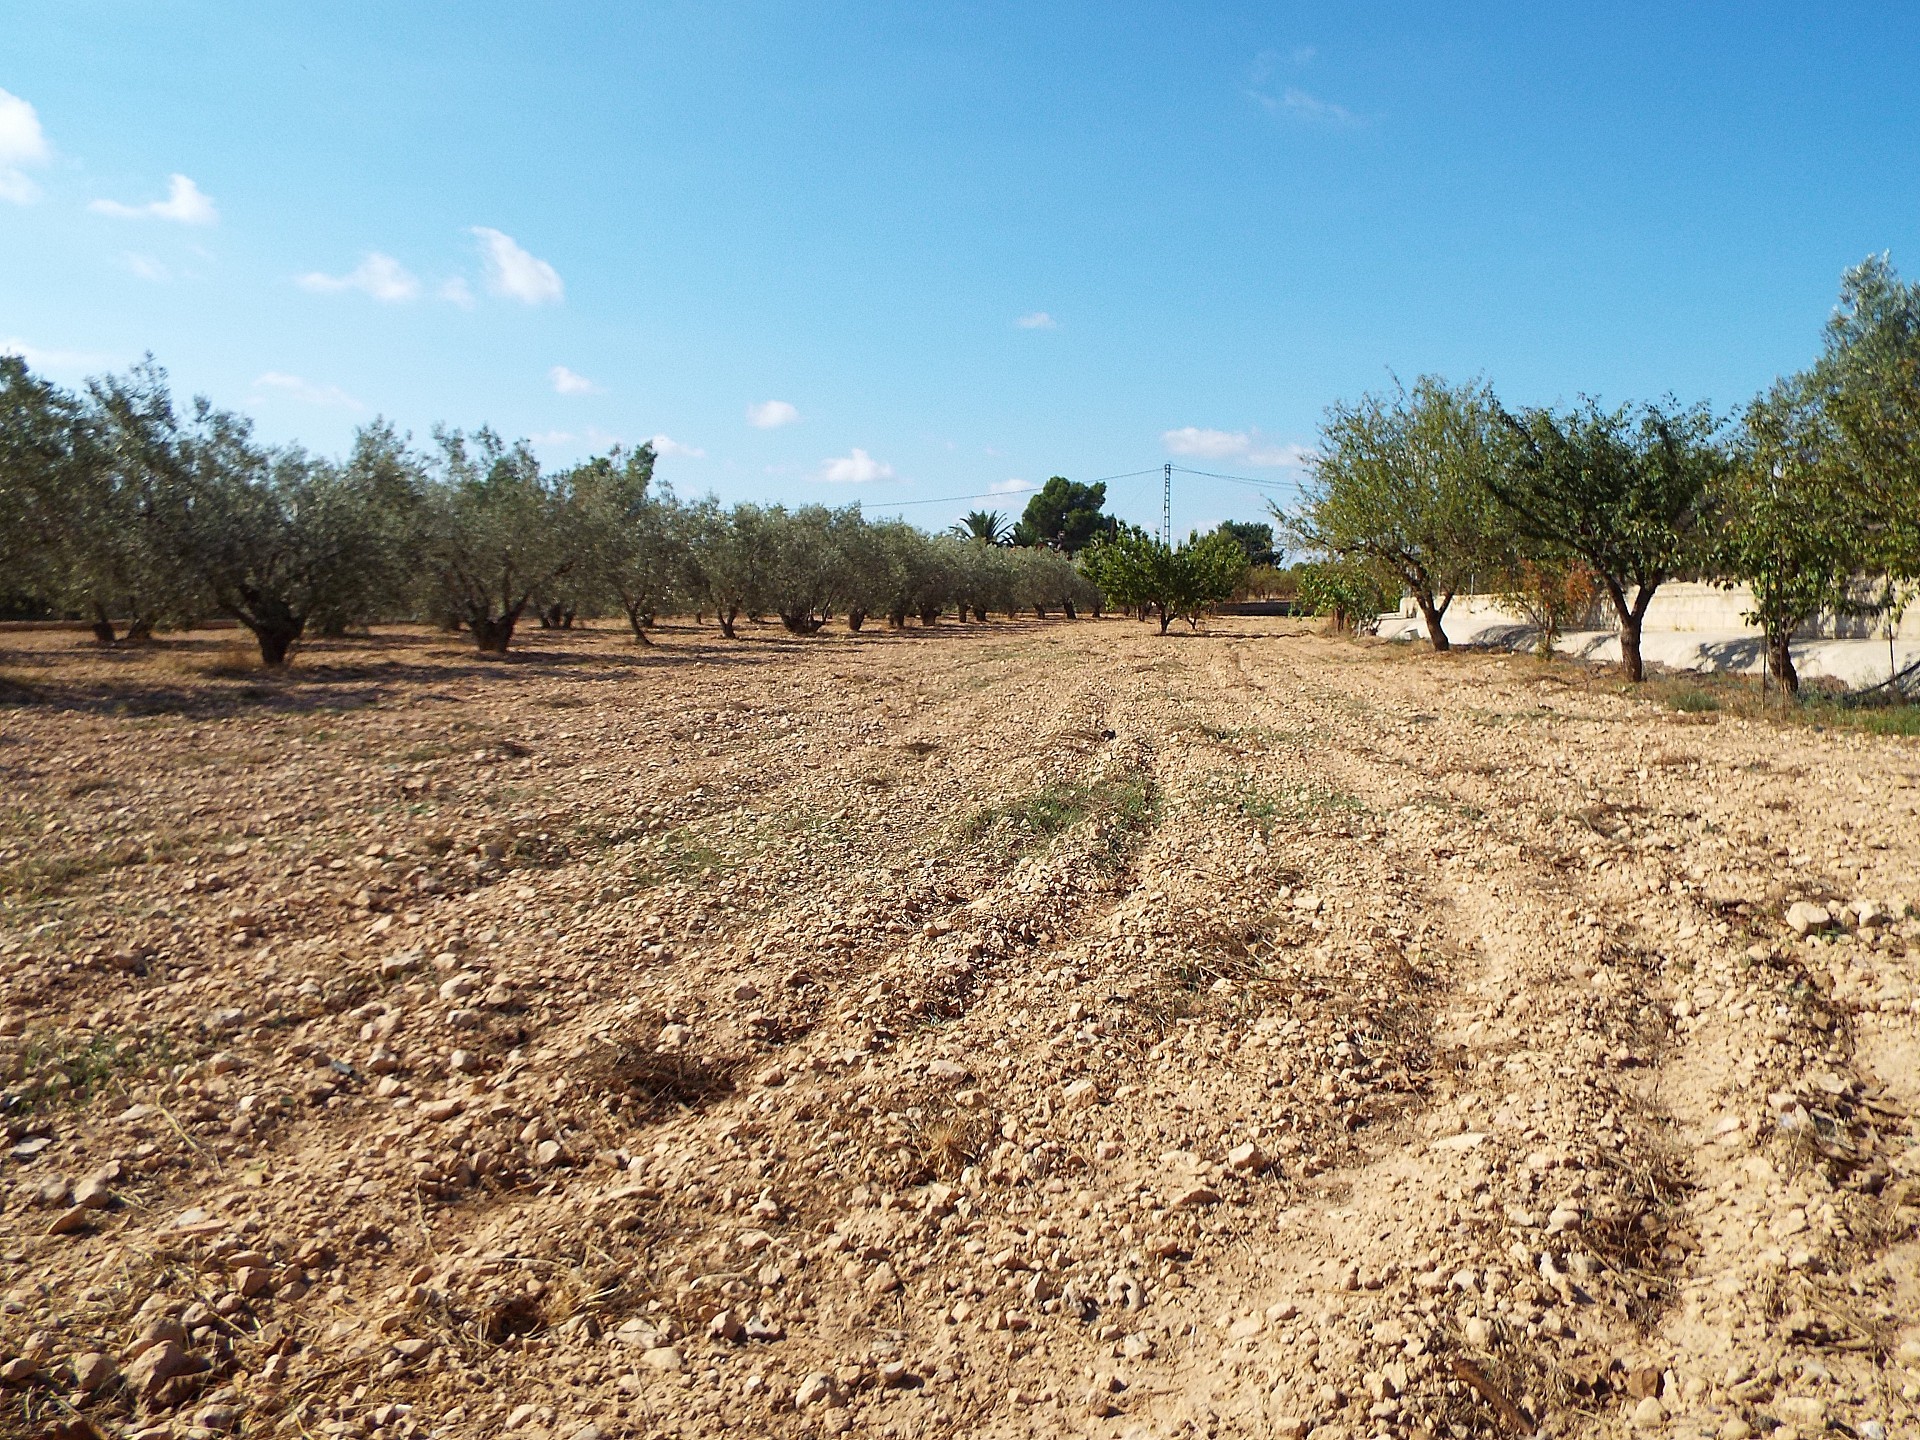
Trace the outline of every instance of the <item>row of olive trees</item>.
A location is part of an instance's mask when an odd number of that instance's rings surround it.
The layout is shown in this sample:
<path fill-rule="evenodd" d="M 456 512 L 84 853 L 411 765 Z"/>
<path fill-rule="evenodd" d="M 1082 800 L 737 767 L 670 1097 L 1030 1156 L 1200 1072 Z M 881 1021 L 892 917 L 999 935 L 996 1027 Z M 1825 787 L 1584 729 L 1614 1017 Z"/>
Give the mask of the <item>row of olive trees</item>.
<path fill-rule="evenodd" d="M 1474 587 L 1514 595 L 1550 633 L 1588 593 L 1604 597 L 1618 624 L 1625 674 L 1642 679 L 1641 630 L 1651 600 L 1669 579 L 1702 578 L 1752 589 L 1751 622 L 1763 630 L 1769 668 L 1790 691 L 1799 687 L 1788 644 L 1794 632 L 1821 613 L 1856 615 L 1898 610 L 1920 574 L 1920 285 L 1907 285 L 1881 256 L 1848 271 L 1820 360 L 1808 371 L 1781 381 L 1733 417 L 1667 401 L 1610 409 L 1588 398 L 1571 407 L 1510 410 L 1481 381 L 1455 386 L 1433 377 L 1330 409 L 1302 504 L 1277 515 L 1293 543 L 1337 559 L 1376 584 L 1389 584 L 1413 598 L 1436 650 L 1449 648 L 1443 621 L 1452 598 Z"/>
<path fill-rule="evenodd" d="M 525 444 L 507 444 L 492 432 L 436 431 L 432 449 L 418 452 L 384 422 L 364 428 L 343 461 L 258 444 L 245 419 L 199 400 L 184 411 L 174 404 L 163 372 L 150 362 L 71 394 L 32 374 L 20 359 L 0 356 L 0 600 L 29 598 L 91 619 L 98 638 L 110 643 L 123 619 L 132 638 L 216 612 L 252 630 L 266 664 L 281 664 L 300 638 L 396 618 L 425 617 L 468 631 L 481 651 L 505 652 L 523 619 L 564 626 L 577 614 L 623 613 L 639 642 L 665 610 L 711 613 L 729 638 L 741 617 L 776 617 L 792 633 L 812 633 L 838 614 L 856 631 L 871 617 L 932 624 L 943 614 L 1099 612 L 1103 595 L 1067 556 L 1051 548 L 1012 549 L 929 535 L 901 521 L 868 522 L 857 510 L 683 502 L 654 481 L 652 448 L 608 454 L 567 469 L 545 472 Z"/>

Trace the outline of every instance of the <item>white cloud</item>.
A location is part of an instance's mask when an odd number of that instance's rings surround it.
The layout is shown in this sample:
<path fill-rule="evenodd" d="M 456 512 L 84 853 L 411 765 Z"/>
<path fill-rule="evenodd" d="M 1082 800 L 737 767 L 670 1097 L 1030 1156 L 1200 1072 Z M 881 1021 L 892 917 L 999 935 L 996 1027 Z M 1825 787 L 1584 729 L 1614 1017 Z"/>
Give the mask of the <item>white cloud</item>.
<path fill-rule="evenodd" d="M 1338 128 L 1359 127 L 1365 123 L 1361 116 L 1336 103 L 1324 100 L 1299 87 L 1285 87 L 1278 97 L 1258 90 L 1248 92 L 1253 99 L 1271 113 L 1290 115 L 1303 121 Z"/>
<path fill-rule="evenodd" d="M 436 292 L 439 298 L 464 309 L 472 309 L 476 303 L 468 282 L 463 277 L 453 277 L 441 283 Z"/>
<path fill-rule="evenodd" d="M 211 225 L 217 220 L 217 212 L 212 202 L 188 176 L 176 173 L 170 176 L 168 198 L 137 206 L 106 199 L 95 199 L 88 207 L 95 212 L 120 218 L 153 218 L 191 225 Z"/>
<path fill-rule="evenodd" d="M 1027 482 L 1017 478 L 1011 478 L 1004 481 L 989 484 L 989 493 L 994 495 L 1021 493 L 1035 488 Z"/>
<path fill-rule="evenodd" d="M 554 365 L 549 372 L 550 381 L 554 392 L 564 395 L 578 395 L 598 393 L 600 389 L 594 382 L 562 365 Z"/>
<path fill-rule="evenodd" d="M 46 165 L 52 155 L 33 104 L 0 88 L 0 200 L 19 205 L 31 204 L 40 197 L 39 187 L 25 173 L 25 167 Z"/>
<path fill-rule="evenodd" d="M 579 438 L 574 433 L 565 431 L 556 430 L 536 433 L 530 437 L 531 443 L 537 447 L 552 448 L 571 444 Z"/>
<path fill-rule="evenodd" d="M 1214 460 L 1236 460 L 1250 465 L 1271 468 L 1303 465 L 1310 456 L 1310 450 L 1296 443 L 1276 444 L 1263 440 L 1257 431 L 1231 432 L 1215 429 L 1188 426 L 1162 432 L 1161 441 L 1168 454 Z"/>
<path fill-rule="evenodd" d="M 123 257 L 123 262 L 130 273 L 139 278 L 156 283 L 165 283 L 172 280 L 172 273 L 163 263 L 151 257 L 133 252 L 128 252 Z"/>
<path fill-rule="evenodd" d="M 420 292 L 420 281 L 393 257 L 376 251 L 368 253 L 359 266 L 345 275 L 335 276 L 315 271 L 298 277 L 296 281 L 302 288 L 318 293 L 335 293 L 356 289 L 384 303 L 399 303 L 414 300 Z"/>
<path fill-rule="evenodd" d="M 0 339 L 0 354 L 17 355 L 33 369 L 54 372 L 76 373 L 108 367 L 114 363 L 112 357 L 93 352 L 54 349 L 36 346 L 15 338 Z"/>
<path fill-rule="evenodd" d="M 701 448 L 681 443 L 664 434 L 655 434 L 647 443 L 651 444 L 658 457 L 676 456 L 690 458 L 705 458 L 706 452 Z"/>
<path fill-rule="evenodd" d="M 831 458 L 822 462 L 818 478 L 831 483 L 866 483 L 889 480 L 896 476 L 892 465 L 874 459 L 863 449 L 856 447 L 847 456 Z"/>
<path fill-rule="evenodd" d="M 802 418 L 796 407 L 784 400 L 770 400 L 747 407 L 746 417 L 750 426 L 760 429 L 775 429 L 796 423 Z"/>
<path fill-rule="evenodd" d="M 1037 311 L 1018 317 L 1014 323 L 1020 328 L 1032 330 L 1041 329 L 1049 330 L 1057 328 L 1058 322 L 1046 311 Z"/>
<path fill-rule="evenodd" d="M 357 410 L 365 408 L 362 403 L 336 385 L 311 382 L 300 377 L 282 372 L 270 371 L 261 375 L 253 382 L 256 390 L 273 391 L 305 404 L 321 407 Z"/>
<path fill-rule="evenodd" d="M 565 294 L 563 284 L 556 270 L 548 263 L 532 255 L 503 232 L 477 225 L 470 232 L 482 241 L 487 268 L 487 288 L 491 293 L 534 305 L 560 302 Z"/>

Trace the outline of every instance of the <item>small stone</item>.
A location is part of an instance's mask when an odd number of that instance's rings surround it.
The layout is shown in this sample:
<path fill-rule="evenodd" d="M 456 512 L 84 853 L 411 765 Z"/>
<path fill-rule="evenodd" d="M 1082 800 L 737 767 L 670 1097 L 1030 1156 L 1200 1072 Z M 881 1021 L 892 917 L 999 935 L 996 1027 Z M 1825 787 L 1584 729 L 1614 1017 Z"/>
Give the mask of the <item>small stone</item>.
<path fill-rule="evenodd" d="M 1195 1184 L 1180 1193 L 1172 1202 L 1174 1209 L 1194 1209 L 1208 1207 L 1219 1203 L 1221 1197 L 1218 1192 L 1204 1184 Z"/>
<path fill-rule="evenodd" d="M 842 1408 L 846 1402 L 835 1377 L 823 1372 L 814 1372 L 805 1377 L 795 1391 L 794 1402 L 797 1409 L 806 1409 L 815 1407 Z"/>
<path fill-rule="evenodd" d="M 1667 1418 L 1665 1409 L 1659 1400 L 1651 1396 L 1647 1396 L 1638 1401 L 1631 1414 L 1631 1423 L 1637 1428 L 1656 1428 L 1665 1424 Z"/>
<path fill-rule="evenodd" d="M 1258 1174 L 1267 1169 L 1270 1163 L 1269 1158 L 1257 1143 L 1249 1141 L 1236 1146 L 1228 1152 L 1227 1161 L 1229 1168 L 1237 1172 Z"/>
<path fill-rule="evenodd" d="M 927 1066 L 927 1074 L 930 1079 L 949 1084 L 960 1084 L 971 1078 L 971 1071 L 965 1066 L 947 1059 L 936 1059 Z"/>
<path fill-rule="evenodd" d="M 707 1333 L 711 1338 L 730 1343 L 739 1342 L 744 1336 L 744 1324 L 733 1309 L 726 1309 L 715 1314 L 708 1324 Z"/>
<path fill-rule="evenodd" d="M 1825 930 L 1832 924 L 1832 918 L 1824 906 L 1805 901 L 1796 901 L 1786 912 L 1786 923 L 1799 937 Z"/>
<path fill-rule="evenodd" d="M 891 1265 L 882 1262 L 867 1278 L 865 1288 L 870 1294 L 881 1295 L 893 1293 L 901 1288 L 901 1281 Z"/>
<path fill-rule="evenodd" d="M 146 1349 L 127 1368 L 125 1375 L 128 1387 L 144 1399 L 152 1399 L 169 1381 L 181 1376 L 199 1373 L 209 1368 L 209 1361 L 186 1351 L 182 1345 L 173 1340 L 165 1340 Z"/>
<path fill-rule="evenodd" d="M 1463 1326 L 1463 1333 L 1469 1344 L 1477 1348 L 1484 1349 L 1488 1344 L 1491 1334 L 1488 1322 L 1480 1316 L 1470 1316 Z"/>
<path fill-rule="evenodd" d="M 1774 1408 L 1781 1418 L 1807 1431 L 1819 1432 L 1827 1428 L 1828 1410 L 1825 1402 L 1814 1397 L 1802 1396 L 1788 1396 L 1775 1399 Z"/>
<path fill-rule="evenodd" d="M 1081 1110 L 1090 1108 L 1096 1105 L 1099 1099 L 1098 1087 L 1094 1081 L 1084 1078 L 1072 1082 L 1065 1087 L 1063 1093 L 1063 1101 L 1067 1110 Z"/>
<path fill-rule="evenodd" d="M 10 1385 L 23 1385 L 29 1382 L 40 1373 L 40 1363 L 29 1357 L 21 1356 L 9 1360 L 0 1365 L 0 1381 Z"/>
<path fill-rule="evenodd" d="M 233 1281 L 235 1291 L 244 1299 L 254 1299 L 266 1292 L 271 1284 L 271 1273 L 265 1268 L 253 1266 L 244 1266 L 234 1272 Z"/>
<path fill-rule="evenodd" d="M 479 992 L 482 987 L 480 978 L 469 973 L 463 973 L 454 976 L 443 982 L 438 989 L 439 998 L 444 1001 L 455 1001 L 465 999 Z"/>
<path fill-rule="evenodd" d="M 642 1352 L 640 1362 L 652 1369 L 665 1373 L 677 1373 L 684 1368 L 684 1362 L 679 1350 L 669 1346 L 655 1346 Z"/>
<path fill-rule="evenodd" d="M 72 1202 L 77 1207 L 90 1210 L 101 1210 L 111 1207 L 114 1198 L 110 1189 L 110 1182 L 104 1174 L 97 1173 L 85 1178 L 73 1189 Z"/>
<path fill-rule="evenodd" d="M 572 1432 L 566 1440 L 602 1440 L 603 1431 L 597 1424 L 589 1423 Z"/>
<path fill-rule="evenodd" d="M 105 1388 L 118 1377 L 118 1368 L 110 1355 L 95 1351 L 76 1355 L 70 1362 L 77 1388 L 83 1392 L 94 1392 Z"/>
<path fill-rule="evenodd" d="M 460 1113 L 463 1107 L 463 1102 L 456 1098 L 444 1098 L 420 1103 L 416 1108 L 416 1113 L 426 1120 L 440 1122 L 452 1119 Z"/>
<path fill-rule="evenodd" d="M 435 1343 L 432 1339 L 418 1338 L 410 1338 L 394 1342 L 393 1350 L 403 1359 L 415 1362 L 426 1359 L 435 1349 Z"/>
<path fill-rule="evenodd" d="M 80 1233 L 92 1223 L 93 1214 L 89 1207 L 76 1204 L 65 1210 L 51 1222 L 46 1233 L 50 1236 L 64 1236 Z"/>
<path fill-rule="evenodd" d="M 1721 1426 L 1717 1432 L 1717 1440 L 1749 1440 L 1753 1433 L 1752 1427 L 1743 1419 L 1738 1416 L 1730 1416 Z"/>

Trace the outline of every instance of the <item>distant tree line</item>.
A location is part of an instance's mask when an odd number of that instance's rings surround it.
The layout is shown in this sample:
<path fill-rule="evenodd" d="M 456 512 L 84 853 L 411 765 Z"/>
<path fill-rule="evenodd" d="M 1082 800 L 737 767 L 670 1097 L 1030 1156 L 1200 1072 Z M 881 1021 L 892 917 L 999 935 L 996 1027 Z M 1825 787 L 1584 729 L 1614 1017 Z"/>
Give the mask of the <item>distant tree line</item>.
<path fill-rule="evenodd" d="M 1572 618 L 1602 599 L 1617 621 L 1625 674 L 1643 679 L 1642 626 L 1651 600 L 1670 579 L 1697 579 L 1751 587 L 1750 622 L 1763 631 L 1768 668 L 1789 691 L 1799 689 L 1788 641 L 1818 614 L 1898 616 L 1920 579 L 1920 286 L 1904 283 L 1883 255 L 1847 272 L 1819 361 L 1727 416 L 1669 399 L 1612 408 L 1587 397 L 1570 406 L 1508 409 L 1485 382 L 1453 384 L 1432 376 L 1328 410 L 1303 503 L 1274 513 L 1291 542 L 1327 560 L 1338 585 L 1411 596 L 1436 650 L 1449 648 L 1444 619 L 1452 599 L 1474 588 L 1507 596 L 1534 618 L 1546 644 Z"/>
<path fill-rule="evenodd" d="M 742 618 L 776 619 L 792 634 L 812 634 L 838 617 L 850 628 L 1016 613 L 1071 616 L 1113 605 L 1151 616 L 1192 618 L 1231 594 L 1246 561 L 1209 540 L 1170 548 L 1102 514 L 1106 490 L 1053 477 L 1010 531 L 1000 516 L 972 516 L 960 534 L 930 535 L 901 520 L 867 520 L 858 509 L 685 501 L 655 479 L 653 449 L 616 450 L 563 469 L 545 470 L 524 442 L 509 444 L 492 431 L 437 430 L 424 450 L 381 421 L 361 429 L 344 459 L 260 443 L 246 418 L 198 399 L 183 408 L 152 361 L 69 392 L 32 373 L 19 357 L 0 356 L 0 603 L 15 612 L 83 615 L 104 644 L 221 614 L 253 632 L 264 664 L 281 665 L 299 640 L 411 617 L 468 633 L 481 652 L 505 653 L 522 623 L 565 628 L 581 615 L 622 615 L 640 644 L 664 613 L 707 615 L 732 639 Z"/>

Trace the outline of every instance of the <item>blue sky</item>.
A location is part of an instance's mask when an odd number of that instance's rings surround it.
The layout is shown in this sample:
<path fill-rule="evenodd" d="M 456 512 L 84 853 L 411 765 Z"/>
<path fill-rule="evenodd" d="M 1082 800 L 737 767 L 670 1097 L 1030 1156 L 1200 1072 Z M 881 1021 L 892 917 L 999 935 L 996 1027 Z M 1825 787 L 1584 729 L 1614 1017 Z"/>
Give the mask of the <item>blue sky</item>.
<path fill-rule="evenodd" d="M 661 472 L 685 494 L 893 505 L 1179 464 L 1288 486 L 1326 404 L 1404 374 L 1486 375 L 1511 403 L 1674 394 L 1730 407 L 1813 356 L 1843 268 L 1880 249 L 1920 274 L 1920 11 L 1884 5 L 982 4 L 249 4 L 67 0 L 9 7 L 0 25 L 0 341 L 65 381 L 153 352 L 187 390 L 254 414 L 265 437 L 336 451 L 377 412 L 424 436 L 436 421 L 533 437 L 548 461 L 663 435 Z M 1258 489 L 1179 475 L 1175 529 L 1261 513 Z M 1112 486 L 1121 514 L 1157 521 L 1158 475 Z M 978 501 L 901 510 L 935 528 Z"/>

